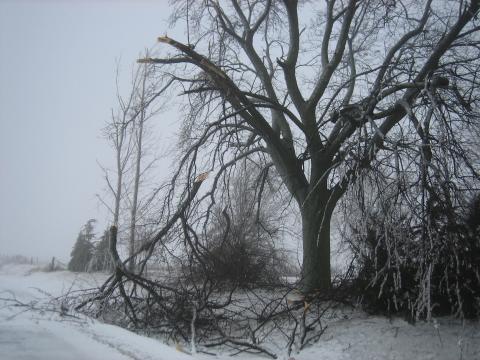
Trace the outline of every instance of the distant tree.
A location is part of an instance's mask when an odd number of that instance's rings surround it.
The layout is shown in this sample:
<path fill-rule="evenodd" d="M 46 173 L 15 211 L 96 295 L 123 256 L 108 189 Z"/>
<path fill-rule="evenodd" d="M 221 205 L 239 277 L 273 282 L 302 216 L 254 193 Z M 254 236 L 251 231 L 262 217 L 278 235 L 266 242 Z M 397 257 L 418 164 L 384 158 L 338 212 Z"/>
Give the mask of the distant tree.
<path fill-rule="evenodd" d="M 87 240 L 84 233 L 80 232 L 77 238 L 77 240 L 71 253 L 71 259 L 68 265 L 68 269 L 71 271 L 75 271 L 79 272 L 88 270 L 87 269 L 88 264 L 92 256 L 93 245 Z"/>
<path fill-rule="evenodd" d="M 68 265 L 68 270 L 73 271 L 79 272 L 86 271 L 92 257 L 93 251 L 93 245 L 91 241 L 94 237 L 94 226 L 93 224 L 97 221 L 94 219 L 90 219 L 86 223 L 81 231 L 80 231 L 73 249 L 71 253 L 71 259 Z"/>
<path fill-rule="evenodd" d="M 91 219 L 87 221 L 87 222 L 84 226 L 83 231 L 85 235 L 86 240 L 90 242 L 92 241 L 95 236 L 94 229 L 94 224 L 95 224 L 97 220 L 95 219 Z"/>
<path fill-rule="evenodd" d="M 89 271 L 101 271 L 108 272 L 112 271 L 113 267 L 113 263 L 109 251 L 109 234 L 108 230 L 105 230 L 104 234 L 96 244 L 93 251 L 93 255 L 90 261 L 89 268 L 88 266 Z"/>

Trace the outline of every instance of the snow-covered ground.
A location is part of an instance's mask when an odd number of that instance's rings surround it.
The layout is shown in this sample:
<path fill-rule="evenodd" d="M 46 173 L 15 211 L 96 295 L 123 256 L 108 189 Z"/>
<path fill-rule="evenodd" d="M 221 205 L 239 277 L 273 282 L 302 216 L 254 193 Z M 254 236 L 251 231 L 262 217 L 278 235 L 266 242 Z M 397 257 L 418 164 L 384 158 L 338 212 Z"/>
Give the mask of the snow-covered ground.
<path fill-rule="evenodd" d="M 63 271 L 50 273 L 35 271 L 28 265 L 5 265 L 0 270 L 0 345 L 0 359 L 68 360 L 93 359 L 154 359 L 158 360 L 207 359 L 232 359 L 227 354 L 214 357 L 206 355 L 188 355 L 157 340 L 135 334 L 124 329 L 72 314 L 60 315 L 61 303 L 55 300 L 56 296 L 79 289 L 91 288 L 100 285 L 105 276 L 100 274 L 75 274 Z M 431 323 L 420 323 L 414 326 L 400 319 L 390 320 L 379 317 L 372 317 L 356 311 L 352 311 L 339 318 L 330 321 L 326 331 L 317 343 L 290 357 L 295 360 L 384 359 L 446 359 L 480 360 L 480 324 L 450 319 L 437 319 Z M 265 359 L 258 355 L 241 354 L 237 358 L 246 360 Z M 37 311 L 20 305 L 31 304 Z M 288 359 L 288 355 L 280 355 L 280 359 Z"/>
<path fill-rule="evenodd" d="M 62 316 L 57 312 L 47 310 L 60 310 L 60 305 L 52 301 L 53 297 L 78 289 L 100 286 L 105 275 L 76 274 L 64 271 L 47 273 L 43 272 L 32 272 L 32 267 L 24 265 L 8 265 L 0 269 L 0 298 L 5 299 L 15 298 L 22 303 L 45 309 L 36 311 L 7 300 L 0 300 L 0 359 L 5 360 L 24 359 L 47 360 L 121 360 L 125 359 L 160 360 L 174 360 L 191 359 L 191 357 L 156 340 L 141 336 L 115 326 L 105 324 L 80 316 L 76 317 Z"/>

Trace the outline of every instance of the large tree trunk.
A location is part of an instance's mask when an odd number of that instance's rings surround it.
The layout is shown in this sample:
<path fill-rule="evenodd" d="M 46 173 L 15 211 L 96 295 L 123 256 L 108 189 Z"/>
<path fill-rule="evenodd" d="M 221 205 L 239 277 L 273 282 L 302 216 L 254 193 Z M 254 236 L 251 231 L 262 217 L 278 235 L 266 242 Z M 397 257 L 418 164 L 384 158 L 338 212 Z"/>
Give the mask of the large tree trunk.
<path fill-rule="evenodd" d="M 307 200 L 301 208 L 303 247 L 302 289 L 303 293 L 309 293 L 328 290 L 331 286 L 330 249 L 330 224 L 333 210 L 335 206 L 331 198 L 327 195 L 328 191 L 317 191 L 318 196 L 311 196 L 311 199 Z"/>

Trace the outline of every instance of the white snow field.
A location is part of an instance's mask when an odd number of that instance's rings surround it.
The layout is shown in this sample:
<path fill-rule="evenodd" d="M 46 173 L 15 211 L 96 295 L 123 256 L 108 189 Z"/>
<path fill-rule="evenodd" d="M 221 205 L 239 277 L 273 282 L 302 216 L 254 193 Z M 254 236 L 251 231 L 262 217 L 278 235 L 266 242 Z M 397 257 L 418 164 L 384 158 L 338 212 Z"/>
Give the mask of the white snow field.
<path fill-rule="evenodd" d="M 138 335 L 124 329 L 81 316 L 60 316 L 58 304 L 50 299 L 72 290 L 91 288 L 100 285 L 105 276 L 101 274 L 76 274 L 64 271 L 47 273 L 33 270 L 31 265 L 4 265 L 0 270 L 0 360 L 7 360 L 83 360 L 136 359 L 140 360 L 233 359 L 226 352 L 215 357 L 203 354 L 189 355 L 163 343 L 158 340 Z M 334 360 L 401 359 L 480 360 L 480 325 L 475 322 L 464 322 L 450 318 L 437 319 L 430 323 L 422 322 L 414 326 L 400 319 L 390 320 L 380 317 L 368 316 L 358 311 L 348 311 L 342 316 L 327 321 L 328 328 L 317 343 L 301 351 L 287 356 L 280 348 L 278 352 L 280 360 Z M 267 359 L 262 356 L 243 353 L 235 358 L 246 360 Z M 37 310 L 22 306 L 20 303 L 33 305 Z M 19 302 L 11 301 L 16 298 Z"/>

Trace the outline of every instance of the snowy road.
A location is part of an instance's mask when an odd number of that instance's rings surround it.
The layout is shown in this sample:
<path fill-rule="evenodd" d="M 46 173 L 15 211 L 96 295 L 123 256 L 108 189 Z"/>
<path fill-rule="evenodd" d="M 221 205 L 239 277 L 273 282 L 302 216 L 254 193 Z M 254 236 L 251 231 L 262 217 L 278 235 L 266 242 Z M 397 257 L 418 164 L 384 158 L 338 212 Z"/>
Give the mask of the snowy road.
<path fill-rule="evenodd" d="M 29 360 L 58 359 L 70 360 L 91 359 L 132 359 L 114 351 L 113 356 L 109 356 L 112 352 L 109 347 L 70 329 L 67 331 L 59 331 L 37 324 L 24 324 L 3 322 L 0 326 L 0 347 L 2 351 L 1 359 Z"/>
<path fill-rule="evenodd" d="M 96 276 L 84 275 L 80 276 L 67 272 L 46 273 L 40 272 L 30 272 L 30 266 L 10 266 L 0 269 L 0 316 L 0 360 L 105 360 L 179 360 L 192 359 L 192 357 L 163 344 L 157 340 L 141 336 L 115 326 L 105 324 L 86 318 L 61 317 L 58 313 L 53 312 L 32 311 L 25 307 L 17 306 L 10 300 L 14 298 L 24 303 L 31 303 L 39 300 L 38 307 L 42 307 L 42 301 L 48 301 L 49 295 L 57 296 L 71 289 L 95 287 L 102 279 L 102 275 Z"/>

